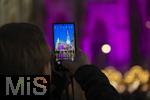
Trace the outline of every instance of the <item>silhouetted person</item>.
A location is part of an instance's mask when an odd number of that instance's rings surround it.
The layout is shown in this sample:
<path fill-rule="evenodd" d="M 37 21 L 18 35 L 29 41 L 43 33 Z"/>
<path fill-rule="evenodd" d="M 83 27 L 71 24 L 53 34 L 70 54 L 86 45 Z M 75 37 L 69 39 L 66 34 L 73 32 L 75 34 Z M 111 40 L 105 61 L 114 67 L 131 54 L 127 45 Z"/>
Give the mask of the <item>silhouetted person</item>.
<path fill-rule="evenodd" d="M 48 47 L 44 39 L 44 35 L 42 31 L 35 25 L 30 24 L 26 23 L 10 23 L 12 24 L 7 24 L 1 27 L 0 28 L 0 74 L 11 75 L 42 75 L 46 74 L 52 76 L 51 80 L 52 79 L 53 79 L 50 85 L 51 86 L 50 91 L 50 96 L 51 96 L 50 100 L 60 100 L 62 91 L 64 90 L 69 83 L 68 74 L 69 73 L 74 76 L 77 82 L 78 82 L 85 93 L 87 100 L 120 100 L 120 96 L 116 90 L 110 84 L 107 78 L 96 66 L 92 65 L 89 64 L 87 59 L 84 53 L 83 53 L 79 50 L 77 50 L 75 60 L 74 62 L 64 61 L 63 64 L 64 68 L 60 70 L 53 70 L 50 68 L 56 68 L 49 63 L 54 61 L 53 56 L 50 56 Z M 53 72 L 53 75 L 50 73 Z"/>

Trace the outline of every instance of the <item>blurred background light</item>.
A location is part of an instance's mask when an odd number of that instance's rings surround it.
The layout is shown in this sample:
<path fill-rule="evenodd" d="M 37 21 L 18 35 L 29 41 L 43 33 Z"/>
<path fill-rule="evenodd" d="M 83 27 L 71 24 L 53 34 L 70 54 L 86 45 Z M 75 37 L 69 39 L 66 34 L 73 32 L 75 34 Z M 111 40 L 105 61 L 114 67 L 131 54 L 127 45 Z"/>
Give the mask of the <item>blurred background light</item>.
<path fill-rule="evenodd" d="M 150 20 L 146 21 L 146 22 L 145 24 L 146 28 L 150 29 L 150 21 L 148 21 Z"/>
<path fill-rule="evenodd" d="M 111 46 L 109 44 L 106 44 L 102 45 L 101 49 L 103 53 L 107 54 L 111 52 Z"/>

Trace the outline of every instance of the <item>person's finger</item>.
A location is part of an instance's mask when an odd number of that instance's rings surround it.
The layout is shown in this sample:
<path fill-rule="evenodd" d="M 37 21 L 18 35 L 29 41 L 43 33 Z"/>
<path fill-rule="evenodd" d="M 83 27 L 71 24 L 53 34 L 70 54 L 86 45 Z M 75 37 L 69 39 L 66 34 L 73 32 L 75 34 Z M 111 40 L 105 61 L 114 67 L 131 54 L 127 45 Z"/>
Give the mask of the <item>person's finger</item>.
<path fill-rule="evenodd" d="M 68 69 L 71 73 L 72 74 L 74 74 L 75 70 L 75 66 L 76 67 L 78 66 L 74 63 L 70 61 L 63 61 L 62 64 L 64 67 Z"/>
<path fill-rule="evenodd" d="M 68 67 L 72 65 L 72 62 L 70 61 L 62 61 L 62 65 L 66 67 Z"/>

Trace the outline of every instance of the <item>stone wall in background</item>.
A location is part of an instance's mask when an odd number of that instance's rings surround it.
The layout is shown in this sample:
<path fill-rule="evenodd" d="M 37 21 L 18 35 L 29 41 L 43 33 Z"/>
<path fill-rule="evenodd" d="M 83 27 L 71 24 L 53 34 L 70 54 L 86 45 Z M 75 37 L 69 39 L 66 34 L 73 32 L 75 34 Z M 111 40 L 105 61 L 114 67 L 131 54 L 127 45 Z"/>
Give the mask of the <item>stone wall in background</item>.
<path fill-rule="evenodd" d="M 1 26 L 7 23 L 14 22 L 31 22 L 32 14 L 33 5 L 32 7 L 33 4 L 33 0 L 0 0 L 0 26 Z"/>

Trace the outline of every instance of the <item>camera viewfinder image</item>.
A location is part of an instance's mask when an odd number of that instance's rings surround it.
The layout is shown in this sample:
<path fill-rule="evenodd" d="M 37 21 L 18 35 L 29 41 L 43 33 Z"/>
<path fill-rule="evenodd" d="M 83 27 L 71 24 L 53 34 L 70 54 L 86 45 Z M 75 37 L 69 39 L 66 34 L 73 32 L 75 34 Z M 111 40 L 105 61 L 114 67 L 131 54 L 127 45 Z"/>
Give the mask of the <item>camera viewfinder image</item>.
<path fill-rule="evenodd" d="M 55 52 L 56 60 L 69 60 L 73 61 L 74 60 L 75 52 L 75 40 L 74 35 L 75 37 L 74 33 L 75 35 L 74 31 L 75 33 L 75 28 L 74 24 L 54 24 L 54 40 Z"/>

